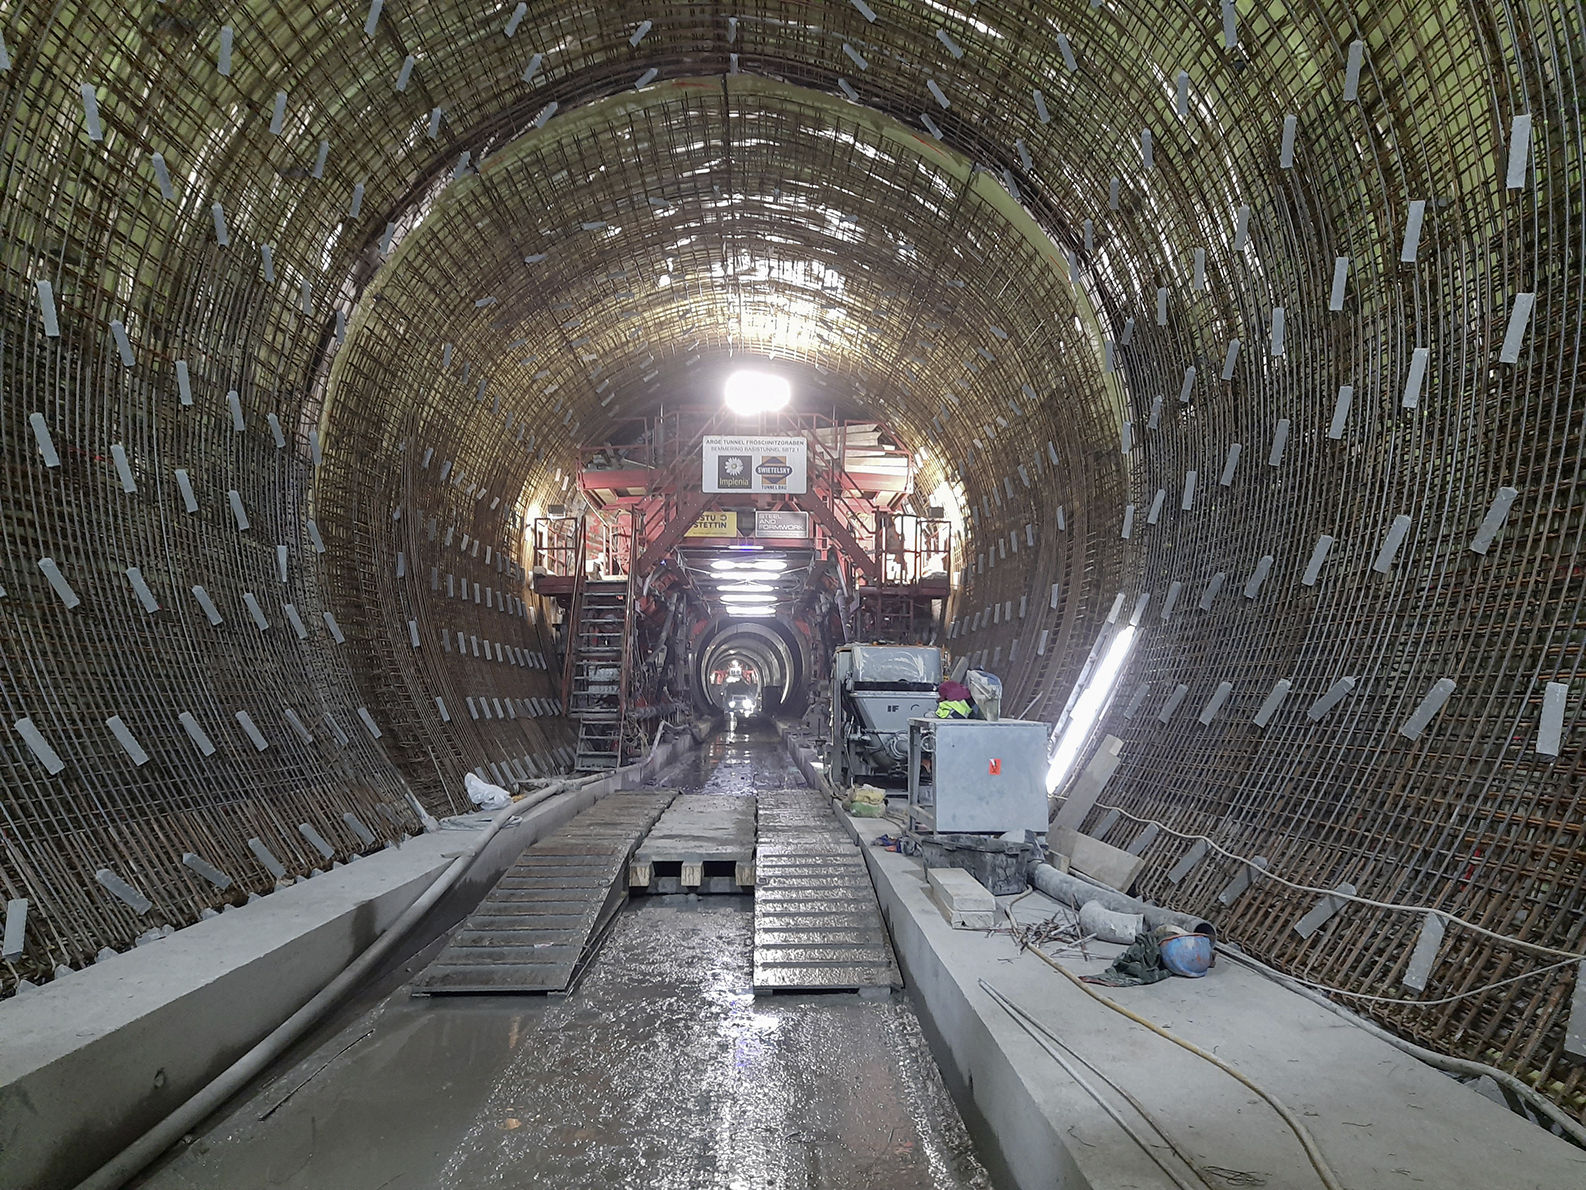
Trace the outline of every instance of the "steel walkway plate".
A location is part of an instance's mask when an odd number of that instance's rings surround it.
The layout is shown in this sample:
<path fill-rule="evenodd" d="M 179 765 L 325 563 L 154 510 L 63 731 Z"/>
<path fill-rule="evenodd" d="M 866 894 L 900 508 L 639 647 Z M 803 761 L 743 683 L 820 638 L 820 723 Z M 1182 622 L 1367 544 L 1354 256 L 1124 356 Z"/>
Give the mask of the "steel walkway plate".
<path fill-rule="evenodd" d="M 544 993 L 565 991 L 573 981 L 591 941 L 626 898 L 628 861 L 638 843 L 675 795 L 671 790 L 611 793 L 547 838 L 527 848 L 429 966 L 413 981 L 414 992 L 425 994 L 491 993 Z"/>
<path fill-rule="evenodd" d="M 786 991 L 827 991 L 902 987 L 901 977 L 863 855 L 838 822 L 829 798 L 813 790 L 785 790 L 760 793 L 754 917 L 754 989 L 756 993 Z"/>

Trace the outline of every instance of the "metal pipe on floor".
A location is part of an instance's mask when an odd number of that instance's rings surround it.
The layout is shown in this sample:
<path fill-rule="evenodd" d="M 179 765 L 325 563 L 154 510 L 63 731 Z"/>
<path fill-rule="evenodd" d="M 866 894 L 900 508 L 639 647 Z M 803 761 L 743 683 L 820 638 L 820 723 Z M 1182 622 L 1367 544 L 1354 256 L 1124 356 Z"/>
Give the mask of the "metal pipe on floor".
<path fill-rule="evenodd" d="M 1105 909 L 1120 913 L 1141 915 L 1147 928 L 1152 929 L 1165 924 L 1190 932 L 1217 936 L 1214 925 L 1195 916 L 1148 904 L 1122 893 L 1059 871 L 1051 865 L 1043 863 L 1032 868 L 1029 879 L 1031 885 L 1049 897 L 1078 909 L 1089 903 L 1098 903 Z"/>

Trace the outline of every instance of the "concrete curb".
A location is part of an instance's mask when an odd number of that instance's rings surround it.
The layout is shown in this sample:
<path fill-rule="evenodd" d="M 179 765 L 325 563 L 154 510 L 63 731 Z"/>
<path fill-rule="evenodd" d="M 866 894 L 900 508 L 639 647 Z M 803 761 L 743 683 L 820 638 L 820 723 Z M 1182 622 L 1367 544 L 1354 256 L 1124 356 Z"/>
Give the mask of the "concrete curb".
<path fill-rule="evenodd" d="M 69 1190 L 209 1082 L 327 984 L 413 903 L 483 826 L 471 824 L 420 836 L 186 929 L 0 1003 L 0 1187 Z M 459 922 L 523 850 L 611 792 L 638 786 L 697 744 L 689 732 L 659 747 L 650 762 L 626 767 L 590 785 L 554 797 L 497 834 L 464 879 L 443 898 L 409 940 L 414 951 Z"/>

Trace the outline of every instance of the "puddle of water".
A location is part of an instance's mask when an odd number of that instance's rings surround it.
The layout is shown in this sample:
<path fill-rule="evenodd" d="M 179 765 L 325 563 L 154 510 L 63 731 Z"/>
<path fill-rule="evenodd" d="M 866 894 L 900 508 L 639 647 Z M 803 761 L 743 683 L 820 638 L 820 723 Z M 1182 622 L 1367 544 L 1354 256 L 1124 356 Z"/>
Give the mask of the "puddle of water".
<path fill-rule="evenodd" d="M 146 1183 L 161 1190 L 251 1190 L 255 1187 L 352 1190 L 609 1187 L 630 1190 L 819 1190 L 865 1186 L 877 1190 L 951 1190 L 990 1187 L 906 1000 L 864 1001 L 854 996 L 752 996 L 752 900 L 744 896 L 645 898 L 626 907 L 571 997 L 414 998 L 399 990 L 272 1084 Z M 778 744 L 762 731 L 691 758 L 662 781 L 670 787 L 734 794 L 798 783 Z"/>

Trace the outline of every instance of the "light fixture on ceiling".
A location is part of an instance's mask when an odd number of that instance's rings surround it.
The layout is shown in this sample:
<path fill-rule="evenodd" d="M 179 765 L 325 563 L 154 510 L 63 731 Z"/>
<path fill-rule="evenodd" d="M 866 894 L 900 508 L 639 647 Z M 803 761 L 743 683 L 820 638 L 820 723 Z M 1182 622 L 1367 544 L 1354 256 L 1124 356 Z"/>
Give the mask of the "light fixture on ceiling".
<path fill-rule="evenodd" d="M 767 603 L 769 599 L 768 595 L 751 592 L 726 592 L 719 595 L 720 599 L 725 603 L 745 603 L 762 604 Z"/>
<path fill-rule="evenodd" d="M 768 572 L 779 572 L 787 569 L 787 562 L 777 559 L 766 559 L 756 562 L 743 564 L 740 569 L 750 569 Z"/>
<path fill-rule="evenodd" d="M 745 605 L 732 605 L 726 609 L 729 614 L 747 616 L 770 616 L 775 614 L 774 606 L 770 605 L 751 606 Z"/>
<path fill-rule="evenodd" d="M 731 411 L 741 417 L 779 411 L 788 405 L 791 398 L 791 386 L 785 378 L 771 373 L 754 371 L 739 371 L 728 377 L 725 386 L 726 404 Z"/>

